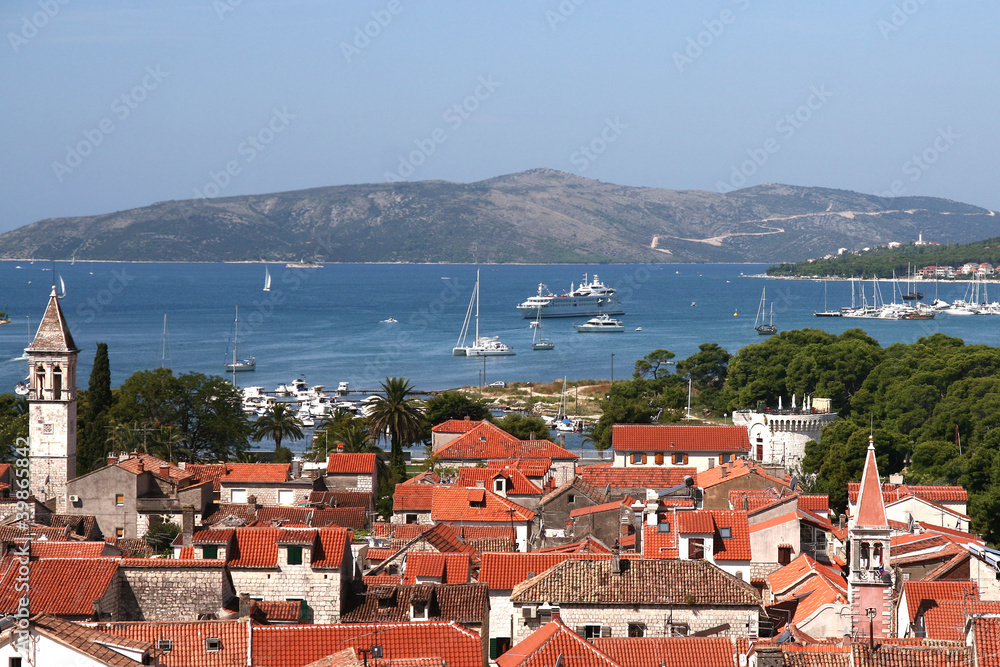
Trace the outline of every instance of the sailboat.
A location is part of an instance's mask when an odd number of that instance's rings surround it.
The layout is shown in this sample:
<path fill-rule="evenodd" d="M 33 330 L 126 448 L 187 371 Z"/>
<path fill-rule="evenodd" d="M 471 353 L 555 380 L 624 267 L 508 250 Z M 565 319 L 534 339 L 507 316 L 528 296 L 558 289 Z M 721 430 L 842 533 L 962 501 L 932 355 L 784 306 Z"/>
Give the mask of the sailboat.
<path fill-rule="evenodd" d="M 477 269 L 477 279 L 473 291 L 459 338 L 453 350 L 453 356 L 508 356 L 516 354 L 511 347 L 500 342 L 498 337 L 481 337 L 479 333 L 479 305 L 480 273 Z M 466 342 L 473 310 L 475 314 L 475 335 L 474 342 L 470 347 Z"/>
<path fill-rule="evenodd" d="M 548 339 L 543 337 L 540 335 L 541 323 L 541 306 L 539 306 L 538 314 L 535 321 L 532 323 L 533 333 L 532 350 L 551 350 L 555 348 L 555 343 Z"/>
<path fill-rule="evenodd" d="M 773 335 L 777 333 L 778 329 L 773 323 L 773 303 L 771 304 L 770 317 L 769 323 L 764 320 L 767 316 L 766 312 L 766 287 L 762 291 L 762 298 L 760 303 L 755 321 L 755 329 L 759 335 Z"/>
<path fill-rule="evenodd" d="M 559 432 L 575 432 L 575 426 L 572 421 L 568 418 L 567 411 L 567 404 L 568 400 L 566 386 L 566 378 L 564 377 L 563 385 L 558 412 L 555 422 L 554 429 Z"/>
<path fill-rule="evenodd" d="M 271 288 L 271 278 L 268 267 L 265 265 L 265 283 L 263 289 L 264 292 L 270 292 Z"/>
<path fill-rule="evenodd" d="M 163 326 L 161 349 L 161 368 L 165 367 L 166 354 L 167 338 L 167 315 L 164 313 Z"/>
<path fill-rule="evenodd" d="M 254 371 L 256 364 L 255 359 L 253 356 L 242 359 L 238 357 L 238 304 L 236 310 L 236 316 L 234 326 L 233 353 L 232 362 L 225 362 L 225 369 L 234 373 L 241 372 Z"/>
<path fill-rule="evenodd" d="M 834 311 L 830 311 L 827 304 L 827 281 L 824 281 L 824 310 L 814 312 L 815 317 L 838 317 L 842 316 L 842 312 L 840 310 Z"/>

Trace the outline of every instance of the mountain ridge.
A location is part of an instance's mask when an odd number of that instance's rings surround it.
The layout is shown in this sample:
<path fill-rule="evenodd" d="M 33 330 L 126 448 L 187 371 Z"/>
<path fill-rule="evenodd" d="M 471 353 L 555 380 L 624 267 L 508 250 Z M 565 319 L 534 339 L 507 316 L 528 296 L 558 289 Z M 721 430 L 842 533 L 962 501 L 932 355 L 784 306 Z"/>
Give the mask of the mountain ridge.
<path fill-rule="evenodd" d="M 798 261 L 852 248 L 914 238 L 922 231 L 927 238 L 964 242 L 1000 235 L 1000 217 L 988 209 L 934 197 L 885 198 L 832 188 L 765 184 L 726 193 L 617 185 L 542 167 L 465 184 L 441 180 L 325 186 L 285 192 L 192 200 L 170 200 L 107 214 L 41 220 L 0 235 L 0 257 L 130 261 L 288 261 L 302 258 L 331 262 L 601 263 L 606 262 L 762 262 Z"/>

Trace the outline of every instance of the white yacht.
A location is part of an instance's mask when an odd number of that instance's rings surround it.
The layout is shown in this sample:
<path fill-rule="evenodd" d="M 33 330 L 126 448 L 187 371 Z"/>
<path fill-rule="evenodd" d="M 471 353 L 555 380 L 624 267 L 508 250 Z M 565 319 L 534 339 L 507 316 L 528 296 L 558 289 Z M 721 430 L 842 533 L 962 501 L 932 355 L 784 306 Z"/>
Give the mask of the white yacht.
<path fill-rule="evenodd" d="M 479 335 L 479 300 L 480 278 L 479 272 L 477 269 L 477 278 L 459 338 L 453 350 L 453 356 L 508 356 L 516 354 L 511 347 L 499 341 L 497 336 L 488 337 Z M 465 345 L 474 311 L 475 319 L 475 337 L 472 345 Z"/>
<path fill-rule="evenodd" d="M 611 318 L 609 314 L 604 313 L 588 320 L 585 324 L 575 324 L 573 325 L 577 332 L 586 333 L 624 332 L 624 326 L 622 321 L 617 319 Z"/>
<path fill-rule="evenodd" d="M 594 316 L 604 313 L 611 315 L 622 315 L 625 311 L 619 298 L 615 293 L 615 289 L 607 286 L 599 280 L 598 275 L 594 274 L 592 282 L 585 273 L 583 283 L 574 289 L 572 284 L 569 292 L 558 295 L 550 293 L 544 284 L 539 284 L 538 293 L 516 307 L 525 318 Z"/>

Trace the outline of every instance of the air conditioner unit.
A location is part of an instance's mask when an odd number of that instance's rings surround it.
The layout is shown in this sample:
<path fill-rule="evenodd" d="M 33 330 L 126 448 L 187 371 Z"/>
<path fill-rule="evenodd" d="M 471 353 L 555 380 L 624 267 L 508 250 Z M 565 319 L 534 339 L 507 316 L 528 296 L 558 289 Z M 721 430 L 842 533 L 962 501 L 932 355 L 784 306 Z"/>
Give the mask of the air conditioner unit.
<path fill-rule="evenodd" d="M 80 497 L 77 495 L 69 495 L 68 500 L 69 498 L 69 502 L 74 503 L 80 502 Z"/>
<path fill-rule="evenodd" d="M 527 619 L 532 619 L 537 618 L 537 607 L 531 605 L 522 607 L 522 618 Z"/>

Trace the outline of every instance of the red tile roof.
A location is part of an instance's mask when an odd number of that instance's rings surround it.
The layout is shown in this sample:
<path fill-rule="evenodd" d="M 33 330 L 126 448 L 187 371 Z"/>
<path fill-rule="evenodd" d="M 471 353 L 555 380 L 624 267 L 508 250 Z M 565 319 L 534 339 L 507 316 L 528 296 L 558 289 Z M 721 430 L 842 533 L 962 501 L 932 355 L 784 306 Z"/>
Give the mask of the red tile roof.
<path fill-rule="evenodd" d="M 233 529 L 235 541 L 231 550 L 227 554 L 229 566 L 235 568 L 277 568 L 278 556 L 278 550 L 277 539 L 280 532 L 279 528 L 250 527 Z"/>
<path fill-rule="evenodd" d="M 464 467 L 459 470 L 456 486 L 472 487 L 476 486 L 476 482 L 481 481 L 489 488 L 493 489 L 493 481 L 496 477 L 501 475 L 509 480 L 511 488 L 507 489 L 507 494 L 522 495 L 534 495 L 541 496 L 544 492 L 542 488 L 530 481 L 526 475 L 518 469 L 509 467 L 477 468 Z"/>
<path fill-rule="evenodd" d="M 450 553 L 416 552 L 407 555 L 403 584 L 416 584 L 418 577 L 433 577 L 439 579 L 439 583 L 450 584 L 463 584 L 469 582 L 470 574 L 470 556 L 466 553 Z"/>
<path fill-rule="evenodd" d="M 802 494 L 798 496 L 798 505 L 800 509 L 820 513 L 824 516 L 829 515 L 829 496 L 825 494 Z"/>
<path fill-rule="evenodd" d="M 237 621 L 186 621 L 182 622 L 130 622 L 88 623 L 84 625 L 105 633 L 158 646 L 159 640 L 171 641 L 171 651 L 160 654 L 160 663 L 166 667 L 229 667 L 247 664 L 249 623 Z M 220 651 L 207 651 L 205 641 L 209 638 L 219 638 Z"/>
<path fill-rule="evenodd" d="M 147 658 L 155 653 L 155 645 L 145 642 L 137 642 L 101 632 L 83 625 L 44 614 L 37 614 L 30 619 L 31 629 L 35 632 L 53 639 L 57 642 L 69 646 L 94 659 L 93 664 L 107 665 L 111 667 L 140 667 L 148 662 Z M 144 662 L 138 662 L 123 654 L 120 650 L 140 653 Z M 82 664 L 77 659 L 75 664 Z"/>
<path fill-rule="evenodd" d="M 302 610 L 300 601 L 296 600 L 290 600 L 288 601 L 252 601 L 251 606 L 253 610 L 258 611 L 270 622 L 300 622 Z"/>
<path fill-rule="evenodd" d="M 373 575 L 363 575 L 362 579 L 364 584 L 367 586 L 390 586 L 401 585 L 402 581 L 402 577 L 398 575 L 391 575 L 383 573 Z"/>
<path fill-rule="evenodd" d="M 539 478 L 543 477 L 551 470 L 552 464 L 552 460 L 548 458 L 522 458 L 511 460 L 506 459 L 500 460 L 489 460 L 486 467 L 491 469 L 498 468 L 514 468 L 518 470 L 528 477 Z"/>
<path fill-rule="evenodd" d="M 49 558 L 29 562 L 30 606 L 32 612 L 50 614 L 58 616 L 91 616 L 94 612 L 93 601 L 104 597 L 115 578 L 118 567 L 118 560 L 114 558 Z M 9 555 L 0 560 L 0 613 L 11 614 L 17 612 L 22 592 L 16 590 L 19 574 L 19 558 Z"/>
<path fill-rule="evenodd" d="M 749 529 L 746 512 L 733 510 L 696 510 L 677 513 L 676 516 L 678 533 L 706 534 L 713 535 L 713 551 L 715 560 L 751 560 Z M 730 538 L 722 538 L 721 528 L 730 528 Z"/>
<path fill-rule="evenodd" d="M 485 421 L 486 420 L 466 420 L 450 419 L 432 427 L 432 432 L 437 433 L 455 433 L 459 434 L 466 433 Z"/>
<path fill-rule="evenodd" d="M 339 569 L 343 563 L 343 558 L 353 538 L 350 531 L 339 528 L 321 528 L 316 531 L 317 537 L 314 544 L 311 565 L 315 569 Z"/>
<path fill-rule="evenodd" d="M 314 510 L 308 508 L 272 505 L 265 505 L 257 509 L 256 518 L 258 525 L 265 526 L 271 525 L 302 524 L 309 525 Z"/>
<path fill-rule="evenodd" d="M 485 489 L 475 489 L 440 487 L 433 487 L 431 511 L 431 519 L 436 522 L 481 522 L 504 523 L 530 521 L 534 516 L 535 512 Z"/>
<path fill-rule="evenodd" d="M 462 459 L 474 459 L 478 460 L 501 459 L 542 458 L 565 460 L 576 460 L 579 456 L 547 440 L 519 440 L 491 423 L 483 421 L 479 423 L 475 427 L 438 450 L 436 454 L 443 460 Z"/>
<path fill-rule="evenodd" d="M 376 454 L 372 453 L 333 453 L 329 455 L 327 467 L 327 474 L 373 474 L 376 469 Z"/>
<path fill-rule="evenodd" d="M 430 512 L 435 486 L 423 484 L 417 485 L 410 485 L 402 484 L 395 487 L 393 498 L 393 512 L 410 512 L 425 513 Z"/>
<path fill-rule="evenodd" d="M 610 463 L 584 466 L 579 467 L 577 471 L 583 482 L 600 490 L 607 486 L 614 488 L 668 488 L 684 483 L 686 475 L 694 478 L 697 474 L 697 469 L 693 467 L 653 467 L 649 468 L 641 467 L 612 467 Z"/>
<path fill-rule="evenodd" d="M 508 590 L 532 576 L 537 575 L 568 559 L 610 560 L 611 554 L 595 553 L 483 553 L 478 581 L 487 583 L 491 590 L 495 589 Z"/>
<path fill-rule="evenodd" d="M 1000 667 L 1000 618 L 992 617 L 978 617 L 973 622 L 974 646 L 977 662 L 973 663 L 981 667 Z"/>
<path fill-rule="evenodd" d="M 336 526 L 358 530 L 362 530 L 367 526 L 366 507 L 338 507 L 334 508 L 317 509 L 312 513 L 311 525 L 315 527 Z"/>
<path fill-rule="evenodd" d="M 788 564 L 769 574 L 767 578 L 769 587 L 776 596 L 783 597 L 790 591 L 810 577 L 820 576 L 827 579 L 846 591 L 846 581 L 840 573 L 835 568 L 821 564 L 807 554 L 801 554 Z"/>
<path fill-rule="evenodd" d="M 482 625 L 487 617 L 489 590 L 483 583 L 466 583 L 462 584 L 424 584 L 369 587 L 360 603 L 342 616 L 342 623 L 389 623 L 410 621 L 411 601 L 426 601 L 431 603 L 428 610 L 428 621 L 453 621 L 466 625 Z"/>
<path fill-rule="evenodd" d="M 289 480 L 291 464 L 287 463 L 225 463 L 226 472 L 221 481 L 225 483 L 262 482 L 284 482 Z"/>
<path fill-rule="evenodd" d="M 978 586 L 971 581 L 906 581 L 903 585 L 906 598 L 908 615 L 911 622 L 914 620 L 921 606 L 941 600 L 959 601 L 964 600 L 979 600 L 980 598 Z"/>
<path fill-rule="evenodd" d="M 643 539 L 642 543 L 643 553 L 643 558 L 659 558 L 676 559 L 679 557 L 679 553 L 676 541 L 676 531 L 672 530 L 665 532 L 660 532 L 660 526 L 647 526 L 643 527 Z M 666 528 L 668 524 L 661 524 Z M 634 545 L 634 535 L 632 540 Z"/>
<path fill-rule="evenodd" d="M 161 474 L 161 466 L 166 465 L 166 477 L 175 481 L 187 480 L 194 481 L 195 477 L 193 473 L 187 471 L 177 466 L 145 453 L 133 454 L 128 458 L 120 461 L 116 464 L 121 468 L 129 471 L 138 474 L 140 465 L 140 460 L 145 472 L 150 472 L 160 476 L 165 476 Z"/>
<path fill-rule="evenodd" d="M 728 425 L 694 426 L 690 425 L 646 425 L 614 424 L 612 432 L 612 445 L 615 451 L 708 452 L 750 452 L 750 445 L 748 431 L 744 426 Z"/>
<path fill-rule="evenodd" d="M 684 512 L 676 516 L 677 520 L 677 531 L 680 533 L 688 533 L 711 534 L 715 532 L 715 525 L 713 515 L 710 511 L 693 511 L 689 512 Z"/>
<path fill-rule="evenodd" d="M 212 480 L 214 490 L 219 491 L 221 487 L 220 480 L 226 473 L 226 465 L 221 463 L 213 464 L 194 464 L 188 463 L 185 470 L 193 474 L 201 482 Z"/>
<path fill-rule="evenodd" d="M 885 503 L 890 503 L 912 495 L 938 503 L 947 502 L 967 502 L 968 498 L 967 491 L 961 486 L 893 484 L 887 482 L 882 484 L 882 495 Z M 856 503 L 860 487 L 860 482 L 848 482 L 848 496 L 851 503 Z"/>
<path fill-rule="evenodd" d="M 571 667 L 619 667 L 619 665 L 560 621 L 554 621 L 544 625 L 496 659 L 498 667 L 548 667 L 561 663 Z"/>
<path fill-rule="evenodd" d="M 251 505 L 243 503 L 232 504 L 230 503 L 222 503 L 210 506 L 216 508 L 208 515 L 203 517 L 202 522 L 203 525 L 213 525 L 222 521 L 230 517 L 235 517 L 241 520 L 244 525 L 248 525 L 256 521 L 256 505 Z"/>
<path fill-rule="evenodd" d="M 30 542 L 31 558 L 96 558 L 102 556 L 107 544 L 102 541 L 41 541 Z M 113 549 L 109 548 L 109 555 L 119 553 Z"/>
<path fill-rule="evenodd" d="M 217 568 L 221 568 L 225 565 L 223 559 L 195 559 L 192 552 L 191 557 L 183 558 L 168 558 L 160 557 L 138 558 L 123 558 L 120 562 L 121 567 L 172 568 L 204 568 L 208 567 Z"/>
<path fill-rule="evenodd" d="M 923 615 L 926 638 L 956 641 L 962 641 L 964 637 L 964 628 L 967 617 L 975 615 L 1000 615 L 1000 601 L 965 601 L 943 600 L 929 602 L 925 605 Z"/>
<path fill-rule="evenodd" d="M 784 667 L 851 667 L 851 652 L 849 646 L 831 645 L 806 645 L 802 646 L 791 644 L 781 644 L 781 650 Z"/>
<path fill-rule="evenodd" d="M 569 516 L 573 518 L 582 516 L 610 511 L 617 511 L 621 509 L 624 504 L 620 501 L 604 503 L 603 504 L 571 510 Z"/>
<path fill-rule="evenodd" d="M 648 638 L 594 638 L 593 645 L 620 665 L 627 667 L 661 667 L 665 665 L 675 665 L 687 667 L 733 667 L 734 663 L 733 659 L 734 649 L 732 641 L 726 637 L 650 637 Z"/>
<path fill-rule="evenodd" d="M 606 554 L 610 555 L 612 551 L 599 541 L 591 536 L 589 536 L 577 542 L 536 550 L 532 553 L 564 553 L 568 554 L 577 553 L 587 553 Z"/>
<path fill-rule="evenodd" d="M 773 476 L 754 462 L 742 459 L 737 459 L 727 464 L 719 465 L 714 468 L 701 472 L 697 474 L 697 485 L 706 489 L 722 483 L 732 483 L 734 479 L 747 475 L 755 475 L 769 482 L 778 489 L 789 486 L 791 479 L 787 474 L 783 480 Z"/>
<path fill-rule="evenodd" d="M 369 649 L 374 645 L 382 646 L 383 661 L 409 660 L 431 656 L 442 659 L 449 667 L 482 667 L 483 661 L 482 639 L 479 634 L 454 623 L 422 622 L 418 623 L 263 626 L 255 627 L 253 632 L 252 663 L 255 667 L 287 667 L 306 664 L 347 648 Z M 244 652 L 243 662 L 236 664 L 246 664 Z"/>

